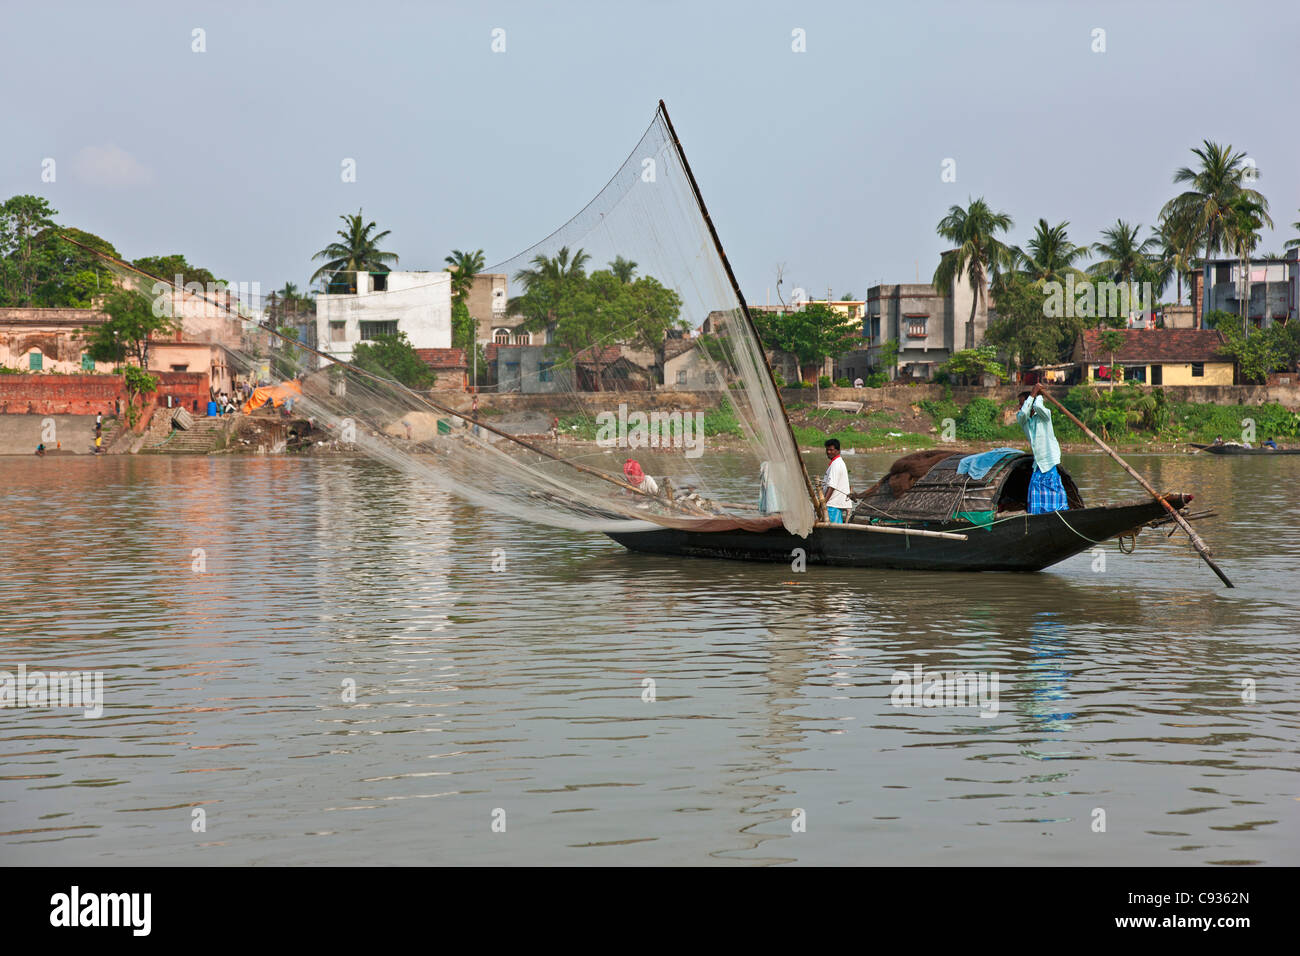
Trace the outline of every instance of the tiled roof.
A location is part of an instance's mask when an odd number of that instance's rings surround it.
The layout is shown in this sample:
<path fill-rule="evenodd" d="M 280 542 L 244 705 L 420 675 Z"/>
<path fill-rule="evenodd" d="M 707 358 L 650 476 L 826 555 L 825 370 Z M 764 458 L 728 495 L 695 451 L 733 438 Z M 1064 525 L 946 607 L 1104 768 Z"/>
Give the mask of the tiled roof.
<path fill-rule="evenodd" d="M 1115 362 L 1128 363 L 1146 362 L 1151 363 L 1181 362 L 1232 361 L 1219 353 L 1225 341 L 1217 330 L 1165 329 L 1128 329 L 1123 331 L 1125 335 L 1124 346 L 1113 353 Z M 1110 361 L 1111 352 L 1102 345 L 1102 330 L 1085 330 L 1082 334 L 1084 362 Z"/>
<path fill-rule="evenodd" d="M 665 341 L 663 350 L 664 360 L 666 361 L 690 350 L 696 346 L 696 339 L 680 338 L 670 338 Z"/>

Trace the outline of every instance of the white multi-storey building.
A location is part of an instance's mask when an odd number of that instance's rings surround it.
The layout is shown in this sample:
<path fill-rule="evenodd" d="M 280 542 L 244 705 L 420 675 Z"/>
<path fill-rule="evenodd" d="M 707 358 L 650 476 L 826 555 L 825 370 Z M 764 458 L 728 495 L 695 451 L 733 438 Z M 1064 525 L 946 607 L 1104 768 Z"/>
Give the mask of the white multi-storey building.
<path fill-rule="evenodd" d="M 447 272 L 360 273 L 356 293 L 340 294 L 322 294 L 317 297 L 317 340 L 320 350 L 348 362 L 357 344 L 373 341 L 380 336 L 403 332 L 415 349 L 445 349 L 451 347 L 451 274 Z"/>

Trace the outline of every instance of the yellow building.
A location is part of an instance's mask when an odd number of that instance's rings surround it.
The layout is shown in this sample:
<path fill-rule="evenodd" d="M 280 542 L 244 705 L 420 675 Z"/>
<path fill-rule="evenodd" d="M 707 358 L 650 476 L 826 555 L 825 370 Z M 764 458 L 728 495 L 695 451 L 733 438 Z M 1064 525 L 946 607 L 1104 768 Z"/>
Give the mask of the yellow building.
<path fill-rule="evenodd" d="M 1082 381 L 1092 384 L 1108 384 L 1114 381 L 1131 381 L 1152 386 L 1195 385 L 1234 385 L 1234 364 L 1232 359 L 1221 354 L 1223 340 L 1219 332 L 1212 330 L 1177 329 L 1122 329 L 1123 344 L 1113 352 L 1103 344 L 1102 330 L 1085 330 L 1076 342 L 1073 358 L 1080 367 Z"/>

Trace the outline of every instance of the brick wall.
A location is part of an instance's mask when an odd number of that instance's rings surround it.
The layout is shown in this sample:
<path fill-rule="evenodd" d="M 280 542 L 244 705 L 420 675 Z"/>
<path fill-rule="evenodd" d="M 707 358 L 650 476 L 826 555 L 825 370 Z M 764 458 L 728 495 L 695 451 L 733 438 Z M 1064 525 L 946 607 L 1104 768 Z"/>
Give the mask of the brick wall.
<path fill-rule="evenodd" d="M 19 374 L 15 375 L 0 375 L 0 414 L 59 414 L 92 415 L 98 412 L 115 412 L 119 399 L 125 406 L 126 396 L 123 377 L 112 375 L 47 375 Z M 166 406 L 166 396 L 171 395 L 174 401 L 201 415 L 205 413 L 209 398 L 207 373 L 155 373 L 159 381 L 157 397 L 162 406 Z"/>

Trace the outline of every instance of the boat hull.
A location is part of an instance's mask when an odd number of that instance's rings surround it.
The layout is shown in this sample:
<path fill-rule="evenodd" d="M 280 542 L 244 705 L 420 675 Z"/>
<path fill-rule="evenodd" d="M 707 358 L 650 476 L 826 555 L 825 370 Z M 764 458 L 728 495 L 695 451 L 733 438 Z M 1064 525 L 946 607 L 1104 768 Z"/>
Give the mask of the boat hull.
<path fill-rule="evenodd" d="M 608 536 L 632 551 L 691 557 L 789 563 L 794 559 L 794 549 L 803 549 L 808 564 L 851 567 L 872 567 L 910 570 L 1031 572 L 1041 570 L 1168 514 L 1156 500 L 1098 507 L 1041 515 L 1019 515 L 982 529 L 962 522 L 932 522 L 912 526 L 923 530 L 965 534 L 966 540 L 860 531 L 850 526 L 819 526 L 805 539 L 784 531 L 750 532 L 743 531 L 699 532 L 671 529 L 637 532 L 607 532 Z M 1168 500 L 1177 509 L 1191 500 L 1191 495 L 1168 495 Z"/>
<path fill-rule="evenodd" d="M 1233 445 L 1203 445 L 1198 447 L 1205 452 L 1215 455 L 1225 455 L 1229 456 L 1244 455 L 1276 456 L 1283 455 L 1295 455 L 1300 454 L 1300 449 L 1290 448 L 1269 449 L 1265 448 L 1249 448 Z"/>

